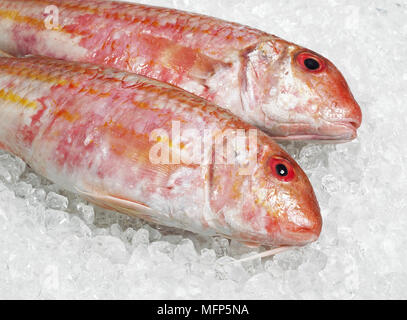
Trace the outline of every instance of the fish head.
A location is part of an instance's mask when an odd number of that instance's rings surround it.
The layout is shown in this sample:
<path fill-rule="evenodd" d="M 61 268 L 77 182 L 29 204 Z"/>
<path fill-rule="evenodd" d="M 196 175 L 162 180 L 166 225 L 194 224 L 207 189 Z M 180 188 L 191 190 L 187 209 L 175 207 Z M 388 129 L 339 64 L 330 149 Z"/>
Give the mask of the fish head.
<path fill-rule="evenodd" d="M 360 107 L 354 98 L 343 76 L 333 63 L 319 54 L 305 48 L 278 38 L 273 38 L 261 42 L 249 49 L 243 56 L 242 101 L 245 110 L 243 117 L 249 118 L 251 122 L 278 139 L 326 140 L 347 141 L 354 139 L 357 135 L 357 129 L 361 123 L 362 116 Z"/>
<path fill-rule="evenodd" d="M 261 146 L 258 152 L 257 165 L 252 174 L 251 181 L 252 185 L 251 190 L 258 212 L 262 211 L 266 212 L 265 221 L 265 225 L 268 237 L 274 245 L 303 245 L 316 240 L 319 236 L 322 226 L 322 220 L 319 205 L 312 186 L 307 176 L 297 163 L 283 150 L 277 145 L 270 142 Z"/>
<path fill-rule="evenodd" d="M 297 163 L 270 137 L 258 130 L 257 147 L 255 159 L 250 165 L 246 166 L 244 172 L 237 170 L 235 166 L 215 166 L 211 187 L 211 207 L 217 213 L 215 217 L 223 222 L 229 230 L 230 238 L 238 240 L 247 244 L 276 246 L 287 245 L 304 245 L 317 239 L 321 231 L 322 223 L 319 206 L 311 184 L 306 175 Z"/>

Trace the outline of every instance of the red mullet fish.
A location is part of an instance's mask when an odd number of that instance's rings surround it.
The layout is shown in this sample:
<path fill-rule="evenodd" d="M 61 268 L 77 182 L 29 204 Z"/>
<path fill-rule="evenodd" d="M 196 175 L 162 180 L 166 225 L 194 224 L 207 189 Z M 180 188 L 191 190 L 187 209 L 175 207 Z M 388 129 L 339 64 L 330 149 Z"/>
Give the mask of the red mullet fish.
<path fill-rule="evenodd" d="M 314 52 L 265 32 L 241 25 L 201 15 L 170 9 L 137 4 L 110 1 L 50 0 L 0 0 L 0 49 L 16 55 L 35 54 L 68 60 L 98 64 L 132 72 L 175 85 L 223 107 L 247 122 L 258 127 L 277 139 L 294 139 L 346 141 L 356 137 L 356 131 L 361 123 L 361 111 L 341 73 L 329 60 Z"/>
<path fill-rule="evenodd" d="M 0 57 L 0 147 L 23 159 L 37 172 L 68 190 L 78 193 L 87 200 L 100 206 L 161 224 L 184 229 L 207 235 L 217 234 L 243 242 L 260 245 L 303 245 L 318 238 L 322 223 L 319 207 L 310 182 L 297 163 L 266 134 L 223 109 L 203 99 L 176 87 L 134 74 L 99 66 L 31 56 L 22 58 L 5 57 Z M 214 149 L 203 147 L 201 153 L 210 161 L 203 163 L 182 160 L 196 145 L 214 140 L 206 132 L 215 132 L 217 136 L 239 130 L 243 132 L 244 148 L 238 149 L 236 144 L 229 145 L 237 160 L 231 163 L 213 161 Z M 257 140 L 252 166 L 246 166 L 251 155 L 248 140 L 250 131 Z M 170 152 L 172 162 L 160 161 Z M 178 139 L 174 131 L 174 126 L 183 132 Z"/>

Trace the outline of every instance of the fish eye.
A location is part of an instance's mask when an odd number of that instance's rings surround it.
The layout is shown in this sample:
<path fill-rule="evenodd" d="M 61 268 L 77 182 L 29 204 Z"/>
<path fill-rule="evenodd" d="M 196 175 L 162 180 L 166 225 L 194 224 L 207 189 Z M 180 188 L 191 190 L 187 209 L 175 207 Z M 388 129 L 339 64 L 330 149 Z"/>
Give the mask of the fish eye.
<path fill-rule="evenodd" d="M 274 177 L 281 181 L 288 182 L 294 179 L 295 175 L 294 169 L 293 168 L 289 161 L 286 160 L 280 157 L 272 157 L 269 162 L 269 166 Z"/>
<path fill-rule="evenodd" d="M 304 64 L 307 68 L 311 70 L 315 70 L 321 67 L 320 66 L 320 65 L 318 61 L 312 58 L 308 58 L 304 60 Z"/>
<path fill-rule="evenodd" d="M 311 72 L 316 73 L 320 72 L 325 69 L 325 64 L 323 60 L 319 57 L 311 53 L 305 52 L 301 52 L 303 53 L 298 54 L 296 58 L 296 59 L 298 63 L 303 69 Z"/>

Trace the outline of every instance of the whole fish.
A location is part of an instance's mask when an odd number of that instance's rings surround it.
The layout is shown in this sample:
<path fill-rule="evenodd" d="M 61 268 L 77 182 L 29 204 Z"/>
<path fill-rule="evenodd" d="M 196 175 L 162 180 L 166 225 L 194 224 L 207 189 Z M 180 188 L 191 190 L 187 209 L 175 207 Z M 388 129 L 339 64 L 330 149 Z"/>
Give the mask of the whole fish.
<path fill-rule="evenodd" d="M 134 74 L 98 66 L 32 56 L 17 58 L 2 56 L 0 60 L 0 147 L 22 158 L 37 172 L 68 190 L 75 192 L 97 205 L 168 226 L 180 228 L 207 235 L 218 234 L 247 243 L 267 245 L 301 245 L 318 239 L 322 223 L 318 204 L 309 180 L 297 163 L 266 134 L 213 104 L 179 88 Z M 222 154 L 209 144 L 217 138 L 235 156 L 236 162 L 222 162 Z M 243 130 L 243 148 L 238 148 L 237 140 L 224 140 L 230 132 Z M 186 157 L 197 144 L 202 145 L 201 158 Z M 256 137 L 254 150 L 249 148 L 250 137 Z M 210 161 L 201 163 L 203 155 Z M 178 138 L 176 130 L 182 131 Z M 212 136 L 207 132 L 216 132 Z"/>
<path fill-rule="evenodd" d="M 343 76 L 331 62 L 319 54 L 260 30 L 206 16 L 170 9 L 137 4 L 110 1 L 50 0 L 0 0 L 0 49 L 18 55 L 31 54 L 42 55 L 74 61 L 95 63 L 133 72 L 178 86 L 227 109 L 245 121 L 254 125 L 278 139 L 306 139 L 347 141 L 355 138 L 362 117 L 360 108 L 353 96 Z"/>

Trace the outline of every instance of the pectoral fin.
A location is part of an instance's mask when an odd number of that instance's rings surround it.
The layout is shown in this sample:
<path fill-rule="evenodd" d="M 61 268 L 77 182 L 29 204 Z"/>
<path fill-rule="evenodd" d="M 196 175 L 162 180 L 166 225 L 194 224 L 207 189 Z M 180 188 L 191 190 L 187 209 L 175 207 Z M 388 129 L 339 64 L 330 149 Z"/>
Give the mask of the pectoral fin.
<path fill-rule="evenodd" d="M 10 58 L 13 57 L 13 56 L 1 50 L 0 51 L 0 57 L 6 57 Z"/>
<path fill-rule="evenodd" d="M 106 209 L 120 212 L 131 216 L 136 217 L 142 218 L 149 221 L 155 222 L 155 218 L 157 215 L 154 210 L 145 204 L 137 201 L 125 199 L 117 196 L 111 195 L 102 194 L 97 192 L 90 192 L 77 189 L 76 190 L 79 194 L 88 201 Z"/>

